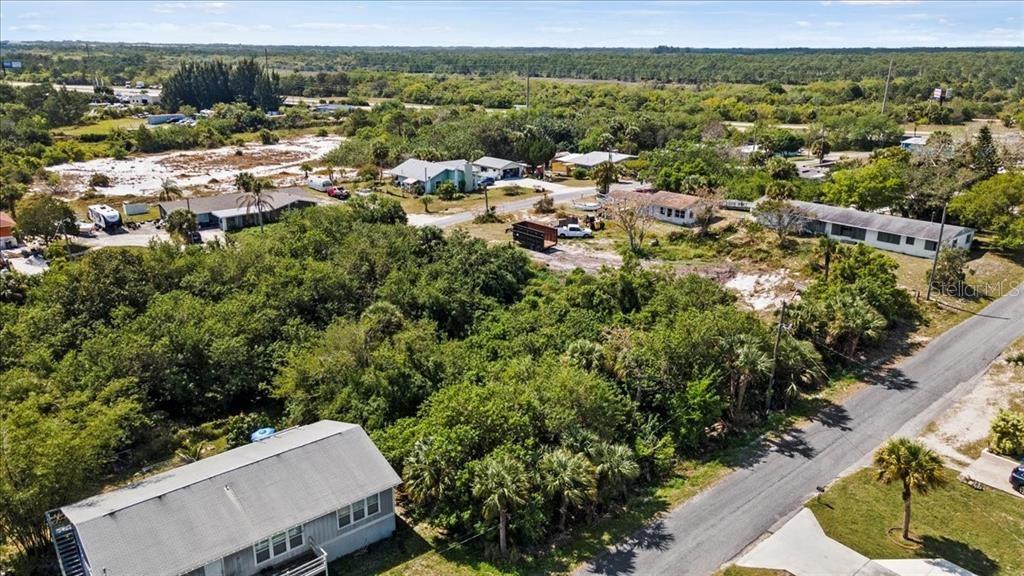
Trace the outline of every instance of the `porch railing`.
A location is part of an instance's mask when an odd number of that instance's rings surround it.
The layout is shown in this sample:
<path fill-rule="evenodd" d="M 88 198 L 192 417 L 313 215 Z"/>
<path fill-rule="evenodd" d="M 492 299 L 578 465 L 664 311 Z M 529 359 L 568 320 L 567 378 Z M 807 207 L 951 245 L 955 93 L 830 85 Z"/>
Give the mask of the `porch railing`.
<path fill-rule="evenodd" d="M 327 554 L 314 540 L 310 538 L 308 544 L 315 557 L 314 559 L 279 573 L 274 576 L 329 576 L 327 564 Z"/>

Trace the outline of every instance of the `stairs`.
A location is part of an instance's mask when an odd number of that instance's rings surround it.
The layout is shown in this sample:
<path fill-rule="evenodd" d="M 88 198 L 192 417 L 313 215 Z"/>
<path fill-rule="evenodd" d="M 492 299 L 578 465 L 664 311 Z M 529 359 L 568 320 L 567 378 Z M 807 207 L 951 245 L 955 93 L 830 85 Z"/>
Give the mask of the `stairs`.
<path fill-rule="evenodd" d="M 47 521 L 50 527 L 51 535 L 60 565 L 62 576 L 91 576 L 85 562 L 75 529 L 67 519 L 58 511 L 47 513 Z"/>

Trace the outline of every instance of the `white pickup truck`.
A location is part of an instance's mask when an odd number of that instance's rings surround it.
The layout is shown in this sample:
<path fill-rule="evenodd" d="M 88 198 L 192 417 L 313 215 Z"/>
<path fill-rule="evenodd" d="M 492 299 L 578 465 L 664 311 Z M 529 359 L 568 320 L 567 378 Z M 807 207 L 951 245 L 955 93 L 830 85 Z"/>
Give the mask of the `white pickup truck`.
<path fill-rule="evenodd" d="M 577 225 L 579 224 L 569 224 L 567 225 L 557 227 L 557 235 L 561 238 L 591 238 L 593 235 L 591 229 Z"/>

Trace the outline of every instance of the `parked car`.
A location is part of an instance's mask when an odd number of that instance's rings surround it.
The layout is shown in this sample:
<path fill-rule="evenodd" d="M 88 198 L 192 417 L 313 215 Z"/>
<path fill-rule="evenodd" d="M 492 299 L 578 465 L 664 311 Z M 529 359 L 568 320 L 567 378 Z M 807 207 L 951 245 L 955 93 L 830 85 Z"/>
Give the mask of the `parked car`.
<path fill-rule="evenodd" d="M 349 197 L 349 193 L 343 188 L 339 187 L 335 187 L 330 189 L 326 192 L 328 196 L 341 200 L 345 200 Z"/>
<path fill-rule="evenodd" d="M 495 179 L 489 176 L 479 179 L 478 183 L 478 187 L 487 186 L 493 185 L 495 183 Z"/>
<path fill-rule="evenodd" d="M 1020 463 L 1011 473 L 1009 480 L 1011 485 L 1014 489 L 1024 495 L 1024 459 L 1022 459 Z"/>
<path fill-rule="evenodd" d="M 194 231 L 189 234 L 188 239 L 188 244 L 202 244 L 203 242 L 201 234 L 199 231 Z"/>
<path fill-rule="evenodd" d="M 557 231 L 558 237 L 563 238 L 591 238 L 593 235 L 592 230 L 588 228 L 579 226 L 578 224 L 569 224 L 564 226 L 558 226 Z"/>

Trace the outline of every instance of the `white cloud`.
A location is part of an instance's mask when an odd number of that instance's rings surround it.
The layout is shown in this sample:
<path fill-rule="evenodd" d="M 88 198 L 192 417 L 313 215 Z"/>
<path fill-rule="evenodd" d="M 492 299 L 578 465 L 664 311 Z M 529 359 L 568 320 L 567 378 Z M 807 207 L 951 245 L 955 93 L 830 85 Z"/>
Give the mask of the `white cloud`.
<path fill-rule="evenodd" d="M 826 27 L 831 28 L 837 28 L 842 27 L 845 25 L 843 22 L 837 21 L 827 21 L 822 24 Z"/>
<path fill-rule="evenodd" d="M 272 30 L 275 28 L 273 26 L 266 24 L 260 24 L 253 27 L 255 30 L 262 31 L 267 31 Z"/>
<path fill-rule="evenodd" d="M 205 12 L 212 13 L 223 13 L 230 5 L 226 2 L 204 2 L 201 9 Z"/>
<path fill-rule="evenodd" d="M 155 4 L 151 9 L 152 11 L 160 13 L 171 13 L 179 10 L 183 10 L 187 8 L 186 4 L 183 2 L 164 2 Z"/>
<path fill-rule="evenodd" d="M 287 27 L 294 29 L 315 30 L 391 30 L 391 27 L 379 24 L 349 23 L 335 22 L 305 22 L 303 23 L 291 24 Z"/>
<path fill-rule="evenodd" d="M 583 31 L 583 28 L 573 27 L 551 26 L 540 26 L 535 29 L 539 32 L 557 34 L 569 34 Z"/>
<path fill-rule="evenodd" d="M 897 5 L 916 4 L 920 2 L 920 0 L 839 0 L 840 4 L 865 6 L 878 5 Z"/>
<path fill-rule="evenodd" d="M 19 14 L 15 18 L 22 19 L 34 19 L 42 17 L 42 14 L 39 12 L 27 12 Z"/>
<path fill-rule="evenodd" d="M 32 31 L 36 32 L 49 30 L 49 28 L 43 25 L 39 24 L 29 24 L 25 25 L 21 25 L 11 26 L 7 29 L 12 32 L 17 31 Z"/>
<path fill-rule="evenodd" d="M 799 20 L 801 21 L 796 21 L 795 24 L 799 27 L 806 28 L 812 26 L 811 22 L 804 20 Z"/>

